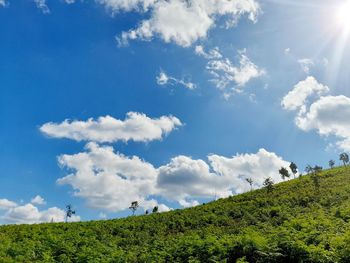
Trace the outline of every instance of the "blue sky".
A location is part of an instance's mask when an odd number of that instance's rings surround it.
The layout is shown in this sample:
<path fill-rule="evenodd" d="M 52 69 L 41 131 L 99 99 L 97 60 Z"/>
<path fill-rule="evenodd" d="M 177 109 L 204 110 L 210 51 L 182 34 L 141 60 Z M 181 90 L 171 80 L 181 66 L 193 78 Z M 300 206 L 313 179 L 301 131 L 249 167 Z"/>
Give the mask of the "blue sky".
<path fill-rule="evenodd" d="M 0 20 L 1 30 L 0 53 L 1 60 L 0 137 L 1 199 L 1 223 L 29 223 L 63 219 L 63 209 L 68 202 L 74 205 L 81 220 L 118 217 L 131 214 L 126 207 L 135 199 L 140 200 L 139 214 L 157 204 L 164 210 L 184 207 L 249 190 L 244 178 L 253 177 L 257 188 L 268 175 L 278 181 L 278 167 L 295 161 L 302 172 L 307 164 L 317 164 L 327 167 L 328 160 L 337 158 L 339 153 L 350 149 L 350 134 L 347 122 L 350 112 L 348 61 L 350 57 L 347 38 L 350 24 L 340 13 L 347 1 L 272 1 L 236 0 L 229 3 L 225 0 L 189 1 L 186 6 L 183 0 L 135 1 L 108 0 L 90 1 L 0 1 Z M 134 112 L 135 119 L 128 122 L 128 112 Z M 103 124 L 105 116 L 111 118 Z"/>

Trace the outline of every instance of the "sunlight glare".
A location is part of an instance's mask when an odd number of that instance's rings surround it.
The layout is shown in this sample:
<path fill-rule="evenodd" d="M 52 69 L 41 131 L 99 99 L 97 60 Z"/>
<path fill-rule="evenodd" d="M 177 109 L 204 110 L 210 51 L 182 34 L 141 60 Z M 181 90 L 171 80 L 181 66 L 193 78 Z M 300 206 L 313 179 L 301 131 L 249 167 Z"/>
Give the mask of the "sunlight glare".
<path fill-rule="evenodd" d="M 337 21 L 341 27 L 342 26 L 345 29 L 350 29 L 350 1 L 346 1 L 345 3 L 341 5 L 338 9 L 337 16 Z"/>

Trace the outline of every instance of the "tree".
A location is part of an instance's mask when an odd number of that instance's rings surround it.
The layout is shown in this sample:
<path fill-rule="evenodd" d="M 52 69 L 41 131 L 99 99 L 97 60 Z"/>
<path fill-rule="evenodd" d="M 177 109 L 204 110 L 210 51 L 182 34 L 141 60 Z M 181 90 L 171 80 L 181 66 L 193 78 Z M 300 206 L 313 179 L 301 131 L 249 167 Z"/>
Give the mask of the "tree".
<path fill-rule="evenodd" d="M 71 204 L 68 204 L 66 207 L 66 223 L 68 222 L 68 218 L 71 218 L 76 212 L 77 211 L 73 210 L 73 208 Z"/>
<path fill-rule="evenodd" d="M 305 171 L 308 175 L 309 174 L 313 172 L 313 167 L 311 165 L 307 165 L 305 169 Z"/>
<path fill-rule="evenodd" d="M 348 165 L 346 164 L 349 163 L 349 155 L 347 153 L 344 153 L 340 154 L 339 158 L 342 162 L 343 160 L 344 166 Z"/>
<path fill-rule="evenodd" d="M 313 172 L 316 174 L 320 173 L 320 172 L 324 169 L 320 166 L 315 165 L 313 169 Z"/>
<path fill-rule="evenodd" d="M 155 206 L 152 211 L 152 213 L 157 213 L 159 209 L 158 206 Z"/>
<path fill-rule="evenodd" d="M 263 183 L 263 186 L 267 189 L 267 193 L 268 191 L 269 193 L 273 191 L 274 187 L 274 185 L 273 187 L 274 183 L 271 177 L 269 177 L 265 179 Z"/>
<path fill-rule="evenodd" d="M 134 201 L 130 204 L 132 205 L 128 208 L 132 211 L 133 216 L 134 215 L 139 206 L 138 201 Z"/>
<path fill-rule="evenodd" d="M 246 181 L 249 183 L 250 187 L 250 191 L 254 190 L 253 189 L 253 179 L 251 178 L 246 178 Z"/>
<path fill-rule="evenodd" d="M 297 172 L 298 174 L 298 169 L 297 165 L 293 162 L 291 162 L 289 167 L 292 172 L 294 176 L 295 179 L 296 177 Z"/>
<path fill-rule="evenodd" d="M 332 170 L 333 166 L 334 168 L 335 162 L 334 160 L 330 160 L 329 162 L 329 166 Z"/>
<path fill-rule="evenodd" d="M 285 180 L 285 179 L 290 177 L 289 171 L 285 168 L 283 166 L 279 171 L 280 174 L 282 179 Z"/>

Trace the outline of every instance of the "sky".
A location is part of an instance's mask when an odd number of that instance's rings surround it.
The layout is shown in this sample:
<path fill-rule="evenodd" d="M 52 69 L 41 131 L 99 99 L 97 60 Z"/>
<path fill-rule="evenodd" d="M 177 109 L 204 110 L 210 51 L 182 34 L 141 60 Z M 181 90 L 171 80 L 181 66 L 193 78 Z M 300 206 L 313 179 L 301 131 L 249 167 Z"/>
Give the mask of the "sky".
<path fill-rule="evenodd" d="M 130 216 L 130 203 L 137 200 L 140 206 L 136 214 L 143 214 L 157 205 L 161 212 L 188 207 L 248 191 L 250 187 L 245 179 L 252 178 L 254 189 L 259 188 L 268 176 L 276 182 L 282 181 L 277 171 L 295 161 L 302 174 L 306 165 L 320 165 L 326 168 L 331 158 L 340 164 L 338 154 L 350 151 L 350 94 L 349 83 L 350 3 L 343 0 L 230 0 L 23 0 L 0 0 L 0 119 L 0 224 L 55 222 L 65 221 L 65 206 L 70 203 L 77 212 L 69 221 L 108 219 Z"/>

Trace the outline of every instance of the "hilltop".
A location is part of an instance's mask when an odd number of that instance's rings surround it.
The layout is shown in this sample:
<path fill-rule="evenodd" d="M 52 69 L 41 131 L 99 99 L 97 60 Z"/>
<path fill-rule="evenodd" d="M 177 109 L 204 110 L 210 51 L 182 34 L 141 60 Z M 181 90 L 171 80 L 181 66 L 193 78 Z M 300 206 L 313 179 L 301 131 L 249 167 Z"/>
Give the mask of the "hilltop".
<path fill-rule="evenodd" d="M 7 262 L 350 262 L 350 168 L 339 167 L 313 175 L 309 175 L 276 185 L 270 193 L 267 189 L 261 189 L 187 209 L 114 220 L 72 223 L 57 223 L 33 225 L 12 225 L 0 227 L 0 262 Z"/>

